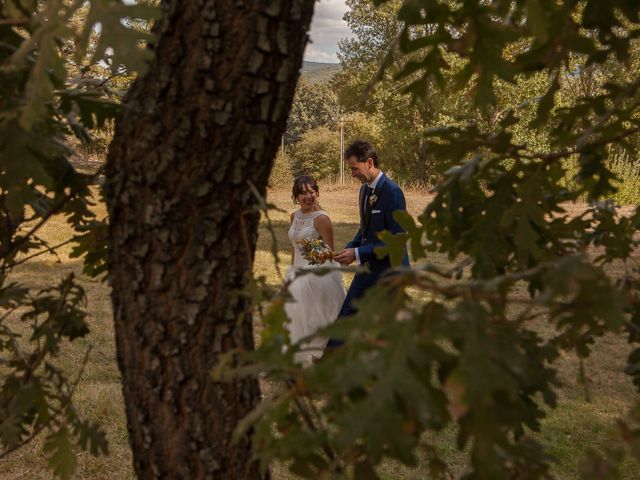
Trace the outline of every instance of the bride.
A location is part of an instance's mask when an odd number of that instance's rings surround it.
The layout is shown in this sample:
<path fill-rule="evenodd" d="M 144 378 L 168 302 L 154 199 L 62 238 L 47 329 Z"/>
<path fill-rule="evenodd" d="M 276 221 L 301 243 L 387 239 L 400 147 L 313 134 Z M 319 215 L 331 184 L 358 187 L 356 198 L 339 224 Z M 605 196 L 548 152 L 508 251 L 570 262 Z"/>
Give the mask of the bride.
<path fill-rule="evenodd" d="M 310 265 L 308 260 L 301 254 L 299 241 L 321 238 L 333 250 L 334 246 L 333 229 L 329 216 L 320 207 L 317 201 L 319 190 L 317 183 L 311 176 L 303 175 L 295 178 L 292 189 L 292 195 L 294 202 L 300 205 L 299 209 L 291 214 L 291 226 L 287 234 L 292 246 L 292 257 L 291 264 L 285 275 L 285 281 L 289 283 L 289 292 L 292 299 L 285 304 L 285 311 L 289 320 L 288 327 L 292 344 L 335 321 L 342 306 L 345 296 L 345 291 L 341 271 L 332 271 L 324 275 L 315 275 L 311 273 L 299 275 L 301 271 L 338 264 L 331 260 L 321 265 Z M 315 338 L 301 346 L 302 351 L 296 353 L 295 361 L 304 365 L 309 364 L 314 360 L 321 357 L 328 340 L 321 338 Z"/>

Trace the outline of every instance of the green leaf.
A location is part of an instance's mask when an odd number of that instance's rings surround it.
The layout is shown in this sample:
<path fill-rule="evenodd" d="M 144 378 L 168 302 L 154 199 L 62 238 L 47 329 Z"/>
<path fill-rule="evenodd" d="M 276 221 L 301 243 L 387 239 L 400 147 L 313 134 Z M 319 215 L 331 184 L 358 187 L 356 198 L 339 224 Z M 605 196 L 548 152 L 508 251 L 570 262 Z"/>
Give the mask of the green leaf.
<path fill-rule="evenodd" d="M 399 210 L 393 213 L 393 217 L 398 223 L 408 234 L 410 241 L 410 246 L 412 259 L 415 261 L 426 257 L 426 249 L 424 244 L 423 246 L 423 240 L 424 232 L 422 228 L 418 227 L 412 216 L 406 211 Z"/>
<path fill-rule="evenodd" d="M 106 221 L 91 221 L 79 228 L 79 234 L 73 238 L 75 244 L 69 254 L 70 258 L 84 258 L 83 273 L 94 278 L 99 278 L 104 281 L 108 270 L 109 254 L 108 241 L 108 225 Z"/>
<path fill-rule="evenodd" d="M 539 128 L 546 124 L 550 113 L 555 103 L 555 95 L 560 89 L 559 74 L 556 74 L 551 84 L 540 101 L 538 107 L 536 117 L 530 124 L 530 128 Z"/>
<path fill-rule="evenodd" d="M 66 27 L 58 19 L 52 19 L 49 23 L 39 29 L 35 35 L 39 45 L 39 50 L 36 54 L 36 60 L 26 85 L 25 94 L 28 103 L 22 110 L 19 125 L 26 130 L 30 130 L 44 119 L 53 99 L 54 82 L 59 83 L 65 76 L 63 63 L 56 44 L 56 36 L 65 34 Z"/>
<path fill-rule="evenodd" d="M 94 94 L 87 95 L 82 92 L 69 91 L 61 92 L 61 108 L 66 113 L 71 113 L 74 106 L 78 109 L 81 121 L 84 126 L 89 129 L 99 129 L 103 127 L 107 121 L 119 118 L 122 112 L 122 105 L 118 103 L 98 97 Z"/>
<path fill-rule="evenodd" d="M 392 266 L 397 267 L 401 266 L 406 247 L 407 242 L 409 238 L 409 234 L 403 233 L 394 234 L 388 231 L 383 231 L 378 234 L 378 238 L 385 243 L 385 247 L 377 247 L 374 251 L 378 258 L 385 258 L 388 254 Z"/>
<path fill-rule="evenodd" d="M 75 456 L 72 449 L 70 434 L 66 427 L 64 427 L 47 437 L 44 447 L 44 451 L 49 453 L 48 462 L 49 466 L 53 471 L 56 476 L 64 480 L 70 479 L 75 472 L 77 464 Z"/>
<path fill-rule="evenodd" d="M 143 72 L 146 68 L 147 62 L 151 57 L 151 52 L 145 49 L 144 43 L 153 39 L 152 35 L 131 24 L 131 19 L 141 19 L 148 21 L 158 18 L 160 14 L 160 8 L 149 4 L 125 4 L 118 0 L 93 0 L 90 5 L 88 17 L 80 36 L 79 44 L 76 52 L 77 58 L 81 61 L 86 52 L 90 37 L 96 26 L 100 25 L 99 38 L 90 61 L 92 63 L 105 58 L 108 49 L 113 49 L 113 54 L 109 60 L 111 71 L 115 74 L 124 66 L 128 72 Z"/>
<path fill-rule="evenodd" d="M 354 470 L 354 480 L 379 480 L 380 478 L 376 473 L 370 462 L 366 461 L 361 461 L 356 464 Z"/>
<path fill-rule="evenodd" d="M 20 19 L 31 16 L 29 15 L 37 10 L 37 5 L 35 0 L 6 0 L 2 5 L 2 14 L 10 19 Z"/>
<path fill-rule="evenodd" d="M 539 0 L 526 0 L 527 17 L 528 25 L 532 32 L 541 43 L 545 43 L 549 39 L 548 26 L 548 21 L 544 10 Z"/>

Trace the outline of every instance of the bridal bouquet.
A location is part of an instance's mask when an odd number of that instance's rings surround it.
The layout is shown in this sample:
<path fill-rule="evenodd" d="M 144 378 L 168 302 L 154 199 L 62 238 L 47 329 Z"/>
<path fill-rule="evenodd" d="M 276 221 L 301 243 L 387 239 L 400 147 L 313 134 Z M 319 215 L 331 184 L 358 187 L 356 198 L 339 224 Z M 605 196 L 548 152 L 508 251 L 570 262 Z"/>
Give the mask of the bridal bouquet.
<path fill-rule="evenodd" d="M 316 239 L 304 239 L 299 241 L 300 250 L 304 258 L 308 260 L 311 265 L 321 264 L 333 258 L 336 254 L 321 238 Z"/>

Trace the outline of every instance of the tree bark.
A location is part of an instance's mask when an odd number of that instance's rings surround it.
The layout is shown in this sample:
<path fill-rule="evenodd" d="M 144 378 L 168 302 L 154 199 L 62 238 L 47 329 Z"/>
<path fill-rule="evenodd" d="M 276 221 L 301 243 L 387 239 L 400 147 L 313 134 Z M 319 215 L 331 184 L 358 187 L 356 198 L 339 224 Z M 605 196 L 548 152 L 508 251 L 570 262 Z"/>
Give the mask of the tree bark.
<path fill-rule="evenodd" d="M 163 3 L 164 14 L 156 28 L 158 38 L 149 72 L 135 83 L 127 98 L 127 111 L 116 127 L 116 134 L 108 156 L 106 190 L 110 219 L 110 272 L 117 350 L 135 469 L 139 478 L 199 479 L 204 478 L 241 479 L 261 477 L 256 462 L 251 462 L 249 438 L 232 445 L 230 438 L 237 423 L 260 399 L 256 379 L 226 384 L 214 382 L 210 373 L 219 355 L 232 349 L 253 349 L 250 303 L 242 293 L 251 275 L 259 218 L 251 185 L 264 195 L 272 164 L 284 130 L 300 68 L 314 0 L 173 0 Z"/>

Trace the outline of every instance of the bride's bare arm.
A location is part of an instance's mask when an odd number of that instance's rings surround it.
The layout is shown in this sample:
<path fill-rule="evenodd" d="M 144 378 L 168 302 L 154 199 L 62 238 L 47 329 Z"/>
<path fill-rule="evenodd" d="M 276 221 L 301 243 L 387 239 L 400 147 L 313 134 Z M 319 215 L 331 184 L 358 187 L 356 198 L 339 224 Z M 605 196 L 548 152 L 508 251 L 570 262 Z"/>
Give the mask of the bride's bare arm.
<path fill-rule="evenodd" d="M 318 232 L 325 243 L 333 250 L 334 246 L 333 227 L 330 218 L 326 215 L 320 215 L 314 219 L 314 226 Z"/>
<path fill-rule="evenodd" d="M 295 252 L 295 248 L 292 244 L 291 249 L 291 265 L 293 265 L 294 261 Z M 291 213 L 290 218 L 290 224 L 294 223 L 293 222 L 294 217 L 294 213 Z"/>

